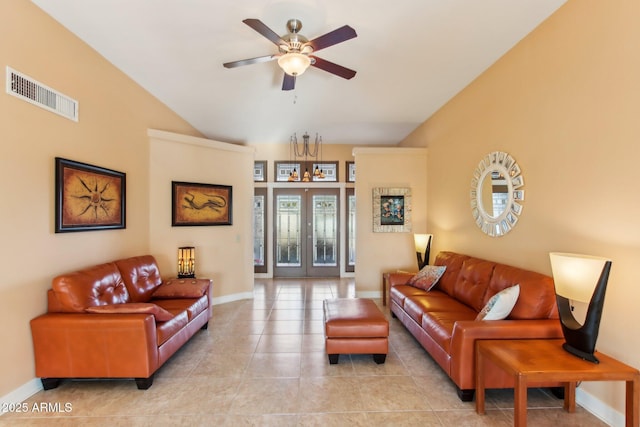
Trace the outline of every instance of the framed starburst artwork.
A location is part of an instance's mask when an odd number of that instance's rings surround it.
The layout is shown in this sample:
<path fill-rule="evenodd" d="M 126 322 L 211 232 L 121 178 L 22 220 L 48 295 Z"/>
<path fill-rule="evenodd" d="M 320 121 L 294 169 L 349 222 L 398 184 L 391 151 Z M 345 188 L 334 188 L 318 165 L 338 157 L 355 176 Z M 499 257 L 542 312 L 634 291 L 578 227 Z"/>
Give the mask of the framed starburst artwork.
<path fill-rule="evenodd" d="M 88 164 L 57 157 L 55 161 L 55 233 L 126 228 L 125 198 L 126 180 L 126 174 L 112 170 Z"/>

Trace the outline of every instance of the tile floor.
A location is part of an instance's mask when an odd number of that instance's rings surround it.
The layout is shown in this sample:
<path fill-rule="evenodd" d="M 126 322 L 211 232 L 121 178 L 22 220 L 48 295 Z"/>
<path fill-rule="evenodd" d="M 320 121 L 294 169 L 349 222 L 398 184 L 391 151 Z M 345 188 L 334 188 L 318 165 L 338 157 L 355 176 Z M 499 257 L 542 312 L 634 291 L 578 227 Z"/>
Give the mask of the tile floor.
<path fill-rule="evenodd" d="M 506 390 L 490 390 L 487 394 L 487 415 L 476 415 L 473 402 L 460 402 L 453 384 L 397 320 L 390 319 L 390 351 L 385 364 L 377 366 L 369 355 L 341 355 L 338 365 L 330 365 L 324 352 L 322 313 L 322 299 L 355 296 L 353 279 L 256 280 L 254 299 L 216 305 L 208 330 L 199 332 L 157 372 L 153 386 L 145 391 L 138 390 L 132 380 L 65 381 L 55 390 L 39 392 L 25 402 L 29 408 L 46 403 L 63 408 L 66 403 L 72 404 L 69 412 L 28 412 L 24 414 L 6 414 L 0 417 L 0 426 L 104 426 L 359 426 L 509 426 L 513 424 L 513 392 Z M 606 426 L 580 406 L 574 414 L 564 412 L 561 402 L 543 390 L 530 390 L 528 420 L 530 426 Z M 388 307 L 381 307 L 388 316 Z"/>

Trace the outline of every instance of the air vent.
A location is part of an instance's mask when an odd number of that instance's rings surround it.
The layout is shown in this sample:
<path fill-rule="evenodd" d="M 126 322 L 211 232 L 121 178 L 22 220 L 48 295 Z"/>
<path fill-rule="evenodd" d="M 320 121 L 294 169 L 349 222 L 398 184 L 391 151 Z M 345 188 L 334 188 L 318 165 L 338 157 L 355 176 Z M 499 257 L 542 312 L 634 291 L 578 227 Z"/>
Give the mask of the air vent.
<path fill-rule="evenodd" d="M 7 93 L 22 99 L 30 103 L 60 115 L 74 121 L 78 122 L 78 102 L 52 89 L 30 77 L 7 67 L 6 82 L 6 89 Z"/>

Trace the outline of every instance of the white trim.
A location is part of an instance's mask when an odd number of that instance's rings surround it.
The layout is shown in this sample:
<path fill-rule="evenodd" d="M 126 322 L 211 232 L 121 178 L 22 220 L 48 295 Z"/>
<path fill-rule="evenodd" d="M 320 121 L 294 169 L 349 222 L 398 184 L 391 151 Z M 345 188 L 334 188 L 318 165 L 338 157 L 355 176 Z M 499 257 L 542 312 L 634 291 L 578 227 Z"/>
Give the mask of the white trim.
<path fill-rule="evenodd" d="M 607 405 L 603 402 L 587 392 L 580 388 L 576 388 L 576 403 L 595 416 L 610 426 L 615 427 L 625 427 L 625 414 L 619 412 L 612 407 Z"/>
<path fill-rule="evenodd" d="M 400 154 L 404 155 L 408 154 L 421 155 L 427 155 L 427 148 L 401 147 L 354 147 L 351 154 L 355 157 L 357 155 L 364 155 L 371 154 L 369 155 L 392 154 Z M 356 161 L 357 164 L 357 158 Z"/>
<path fill-rule="evenodd" d="M 380 291 L 372 291 L 358 292 L 356 289 L 356 297 L 359 298 L 380 299 L 382 298 L 382 292 Z"/>
<path fill-rule="evenodd" d="M 241 293 L 234 294 L 218 297 L 212 298 L 212 304 L 213 306 L 236 301 L 247 299 L 253 299 L 253 292 L 245 292 Z"/>
<path fill-rule="evenodd" d="M 24 384 L 6 395 L 0 398 L 0 408 L 4 408 L 8 404 L 13 404 L 20 403 L 26 400 L 37 393 L 43 390 L 42 384 L 39 378 L 33 378 L 33 379 Z M 1 417 L 4 413 L 0 410 L 0 415 Z"/>
<path fill-rule="evenodd" d="M 203 138 L 152 129 L 148 129 L 147 132 L 148 137 L 155 139 L 178 143 L 193 145 L 220 150 L 245 153 L 255 153 L 256 149 L 253 147 L 244 146 Z"/>

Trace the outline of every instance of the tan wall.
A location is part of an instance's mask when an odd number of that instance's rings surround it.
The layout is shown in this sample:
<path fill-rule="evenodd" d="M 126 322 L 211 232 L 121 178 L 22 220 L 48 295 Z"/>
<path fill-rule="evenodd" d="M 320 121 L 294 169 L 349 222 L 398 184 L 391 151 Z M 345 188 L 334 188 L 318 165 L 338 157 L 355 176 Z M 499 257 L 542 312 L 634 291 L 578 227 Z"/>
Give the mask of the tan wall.
<path fill-rule="evenodd" d="M 452 250 L 512 264 L 551 274 L 548 253 L 552 251 L 575 252 L 610 257 L 613 261 L 597 349 L 636 367 L 640 367 L 640 344 L 636 325 L 640 324 L 638 270 L 640 255 L 639 199 L 635 187 L 640 180 L 638 161 L 640 153 L 640 51 L 637 44 L 640 39 L 640 1 L 569 0 L 564 6 L 405 140 L 403 146 L 429 146 L 428 176 L 429 184 L 428 227 L 435 235 L 435 250 Z M 473 170 L 484 155 L 494 150 L 509 151 L 521 166 L 525 182 L 526 199 L 520 221 L 512 232 L 500 239 L 484 236 L 473 222 L 469 206 L 469 188 Z M 619 411 L 624 411 L 624 389 L 621 383 L 584 383 L 581 388 Z"/>
<path fill-rule="evenodd" d="M 426 216 L 427 208 L 426 168 L 427 150 L 423 148 L 354 148 L 358 177 L 355 185 L 356 203 L 356 291 L 363 296 L 372 296 L 381 291 L 381 276 L 383 272 L 398 269 L 417 271 L 417 262 L 412 233 L 425 233 L 427 229 Z M 373 232 L 373 191 L 375 187 L 392 188 L 411 188 L 412 224 L 412 232 Z"/>
<path fill-rule="evenodd" d="M 2 337 L 5 343 L 0 351 L 0 397 L 35 378 L 29 320 L 46 311 L 46 291 L 56 274 L 97 263 L 153 250 L 149 245 L 149 156 L 147 128 L 157 128 L 192 135 L 199 133 L 61 26 L 28 1 L 1 1 L 0 6 L 0 37 L 1 79 L 5 83 L 5 67 L 9 66 L 79 101 L 79 123 L 74 122 L 6 94 L 0 93 L 0 192 L 2 203 L 0 211 L 0 233 L 3 243 L 0 247 L 0 308 L 0 324 L 4 325 Z M 57 155 L 127 173 L 127 229 L 119 230 L 54 234 L 54 159 Z"/>
<path fill-rule="evenodd" d="M 196 250 L 196 276 L 214 279 L 213 294 L 215 298 L 237 294 L 251 296 L 253 291 L 253 179 L 249 171 L 253 169 L 254 149 L 203 139 L 164 132 L 150 131 L 150 205 L 152 214 L 149 218 L 150 242 L 162 272 L 177 274 L 177 248 L 181 246 L 194 246 Z M 232 225 L 176 227 L 171 226 L 172 181 L 228 185 L 232 186 Z"/>

